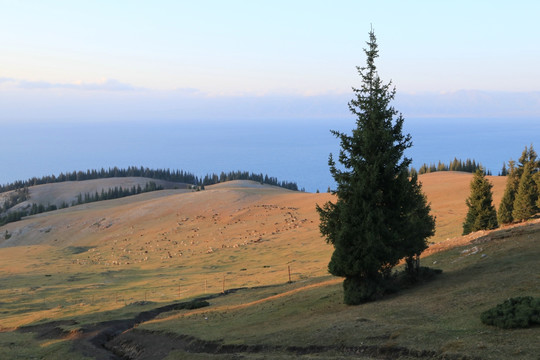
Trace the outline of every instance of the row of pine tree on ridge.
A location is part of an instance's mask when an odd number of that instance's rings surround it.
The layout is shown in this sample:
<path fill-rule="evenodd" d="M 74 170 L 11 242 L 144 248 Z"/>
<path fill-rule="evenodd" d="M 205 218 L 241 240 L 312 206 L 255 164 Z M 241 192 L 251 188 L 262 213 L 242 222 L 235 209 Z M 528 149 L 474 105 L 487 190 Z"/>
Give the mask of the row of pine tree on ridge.
<path fill-rule="evenodd" d="M 477 170 L 471 184 L 471 192 L 466 201 L 468 211 L 463 226 L 463 234 L 465 235 L 474 231 L 494 229 L 501 225 L 528 220 L 540 211 L 540 160 L 532 145 L 528 149 L 526 146 L 517 164 L 514 160 L 509 160 L 506 187 L 497 212 L 492 202 L 492 186 L 481 169 Z"/>

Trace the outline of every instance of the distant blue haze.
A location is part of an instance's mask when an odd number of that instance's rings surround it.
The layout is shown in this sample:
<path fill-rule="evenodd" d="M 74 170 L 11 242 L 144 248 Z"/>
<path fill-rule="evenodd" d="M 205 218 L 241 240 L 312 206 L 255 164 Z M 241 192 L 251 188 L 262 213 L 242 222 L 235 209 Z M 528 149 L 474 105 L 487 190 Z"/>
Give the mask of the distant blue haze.
<path fill-rule="evenodd" d="M 339 141 L 329 133 L 330 129 L 348 132 L 355 126 L 354 119 L 334 121 L 319 120 L 213 122 L 159 122 L 63 123 L 43 124 L 35 123 L 3 124 L 0 145 L 0 183 L 4 183 L 68 171 L 117 167 L 140 166 L 155 168 L 183 169 L 199 176 L 214 172 L 241 170 L 267 174 L 282 180 L 293 181 L 310 192 L 323 191 L 334 184 L 329 172 L 327 162 L 329 153 L 338 155 Z M 406 155 L 413 158 L 413 166 L 419 168 L 422 163 L 450 162 L 455 156 L 459 159 L 475 158 L 496 176 L 505 161 L 518 159 L 524 147 L 533 144 L 540 152 L 540 119 L 465 119 L 461 118 L 433 119 L 405 119 L 405 131 L 412 135 L 413 145 Z"/>

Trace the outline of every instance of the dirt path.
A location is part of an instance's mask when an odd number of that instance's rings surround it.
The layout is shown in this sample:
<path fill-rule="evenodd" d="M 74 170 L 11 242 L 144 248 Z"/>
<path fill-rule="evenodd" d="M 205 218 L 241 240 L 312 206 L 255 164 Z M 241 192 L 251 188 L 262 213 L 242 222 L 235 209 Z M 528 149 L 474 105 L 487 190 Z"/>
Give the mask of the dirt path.
<path fill-rule="evenodd" d="M 47 340 L 68 339 L 72 341 L 73 350 L 85 356 L 100 360 L 118 360 L 122 359 L 139 360 L 152 360 L 163 359 L 172 351 L 212 356 L 230 355 L 239 356 L 254 354 L 266 357 L 276 356 L 293 359 L 306 354 L 326 359 L 354 358 L 359 359 L 434 359 L 439 358 L 473 360 L 478 359 L 461 354 L 452 355 L 430 350 L 418 350 L 399 346 L 377 345 L 348 346 L 338 345 L 327 346 L 311 345 L 286 346 L 259 344 L 224 344 L 218 341 L 207 341 L 190 336 L 151 331 L 137 328 L 138 323 L 153 321 L 160 314 L 171 311 L 184 309 L 195 301 L 203 301 L 233 293 L 241 289 L 232 289 L 223 294 L 210 295 L 193 301 L 173 304 L 142 312 L 130 319 L 108 321 L 85 326 L 76 331 L 66 331 L 61 327 L 78 325 L 75 320 L 57 321 L 37 325 L 21 327 L 17 331 L 34 333 L 38 339 Z M 212 308 L 213 311 L 240 309 L 315 288 L 335 284 L 342 279 L 333 279 L 302 287 L 247 303 L 235 305 Z M 187 312 L 186 316 L 208 311 L 208 307 Z"/>
<path fill-rule="evenodd" d="M 325 286 L 332 285 L 339 283 L 343 281 L 341 278 L 334 278 L 329 280 L 301 287 L 257 300 L 245 303 L 234 305 L 224 305 L 211 308 L 211 311 L 216 312 L 236 310 L 242 309 L 259 304 L 277 299 L 304 291 Z M 186 316 L 191 316 L 207 312 L 210 310 L 202 307 L 202 309 L 191 311 L 189 313 L 177 314 L 162 318 L 158 320 L 153 320 L 147 321 L 147 323 L 168 321 Z M 230 291 L 227 291 L 226 294 L 230 294 Z"/>
<path fill-rule="evenodd" d="M 188 309 L 196 303 L 203 302 L 222 295 L 223 294 L 219 294 L 202 297 L 192 301 L 172 304 L 146 311 L 141 312 L 131 319 L 118 320 L 114 320 L 83 326 L 75 332 L 63 330 L 62 326 L 73 326 L 78 324 L 75 320 L 55 321 L 37 325 L 25 326 L 16 330 L 19 332 L 26 333 L 30 332 L 35 334 L 36 338 L 45 340 L 66 339 L 72 340 L 74 350 L 85 356 L 92 357 L 98 360 L 113 360 L 125 358 L 123 354 L 117 354 L 109 349 L 106 344 L 124 332 L 134 328 L 140 323 L 151 320 L 162 313 L 177 310 Z"/>

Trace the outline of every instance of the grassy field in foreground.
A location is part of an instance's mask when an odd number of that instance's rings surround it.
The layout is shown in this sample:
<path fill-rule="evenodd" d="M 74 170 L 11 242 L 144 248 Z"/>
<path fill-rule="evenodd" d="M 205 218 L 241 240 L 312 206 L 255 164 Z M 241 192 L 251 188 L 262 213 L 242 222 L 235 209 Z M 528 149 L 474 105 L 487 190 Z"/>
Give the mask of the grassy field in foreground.
<path fill-rule="evenodd" d="M 193 311 L 177 310 L 162 314 L 152 321 L 145 322 L 129 333 L 164 334 L 163 342 L 170 340 L 168 333 L 187 335 L 221 344 L 263 344 L 272 357 L 291 358 L 291 353 L 277 351 L 284 346 L 332 346 L 325 354 L 308 353 L 304 357 L 340 358 L 343 354 L 335 347 L 371 346 L 393 348 L 429 349 L 441 353 L 477 354 L 489 358 L 513 357 L 530 358 L 531 346 L 539 341 L 539 330 L 499 331 L 480 324 L 479 313 L 511 296 L 528 295 L 539 296 L 539 227 L 532 230 L 508 229 L 486 235 L 495 241 L 453 249 L 457 244 L 464 245 L 479 235 L 445 240 L 460 232 L 471 175 L 462 173 L 433 173 L 420 177 L 437 219 L 437 234 L 423 264 L 445 270 L 438 280 L 370 304 L 354 307 L 342 306 L 341 279 L 328 277 L 326 268 L 332 249 L 320 236 L 315 206 L 333 198 L 330 194 L 297 193 L 270 187 L 249 187 L 239 183 L 221 184 L 200 192 L 187 193 L 176 190 L 168 190 L 121 199 L 83 205 L 39 215 L 0 228 L 0 356 L 7 359 L 49 358 L 86 358 L 76 344 L 81 329 L 92 324 L 121 319 L 131 319 L 141 312 L 208 294 L 218 294 L 224 289 L 247 288 L 211 300 L 211 307 Z M 64 321 L 54 328 L 61 333 L 45 337 L 17 330 L 20 326 L 50 323 Z M 504 178 L 493 177 L 496 204 L 502 193 Z M 264 352 L 244 354 L 251 359 L 266 358 Z M 169 358 L 185 357 L 178 348 Z M 202 360 L 210 355 L 203 352 L 198 355 Z M 287 284 L 289 268 L 293 283 Z M 215 358 L 230 358 L 225 353 Z"/>
<path fill-rule="evenodd" d="M 492 240 L 449 250 L 423 259 L 424 264 L 442 269 L 444 273 L 435 280 L 378 301 L 354 307 L 343 305 L 341 284 L 326 278 L 298 290 L 299 283 L 274 288 L 248 290 L 213 300 L 210 307 L 189 313 L 172 313 L 139 326 L 137 330 L 183 334 L 188 334 L 201 339 L 217 341 L 227 344 L 259 344 L 293 346 L 325 345 L 351 347 L 361 345 L 395 346 L 421 350 L 434 350 L 444 354 L 460 354 L 489 359 L 537 359 L 540 340 L 540 328 L 503 330 L 483 325 L 480 321 L 480 313 L 510 297 L 527 295 L 540 296 L 540 261 L 539 230 L 536 226 L 536 230 L 501 239 L 494 236 Z M 259 297 L 266 300 L 256 301 Z"/>
<path fill-rule="evenodd" d="M 504 330 L 484 325 L 479 320 L 480 313 L 510 297 L 527 295 L 540 296 L 540 248 L 539 244 L 540 223 L 492 233 L 466 246 L 446 250 L 423 259 L 423 264 L 442 269 L 444 273 L 431 281 L 374 302 L 352 307 L 343 305 L 341 279 L 325 276 L 276 285 L 242 289 L 209 300 L 211 306 L 195 310 L 176 310 L 165 312 L 127 332 L 143 347 L 151 343 L 167 353 L 166 359 L 261 359 L 265 358 L 288 359 L 296 358 L 329 359 L 345 359 L 351 356 L 347 349 L 362 347 L 381 349 L 406 349 L 428 354 L 442 358 L 476 357 L 482 359 L 537 359 L 540 328 Z M 164 305 L 162 303 L 150 302 L 142 305 L 132 304 L 111 310 L 101 309 L 73 316 L 66 313 L 37 322 L 66 321 L 59 326 L 65 332 L 52 338 L 30 333 L 6 331 L 0 333 L 0 351 L 6 359 L 21 359 L 34 358 L 55 359 L 60 358 L 87 359 L 72 341 L 80 329 L 88 324 L 115 319 L 132 318 L 142 311 Z M 198 353 L 188 352 L 168 344 L 183 335 L 222 345 L 245 346 L 247 350 L 241 354 L 209 353 L 202 350 Z M 420 356 L 393 355 L 389 357 L 373 357 L 356 354 L 357 358 L 379 358 L 412 359 Z M 287 347 L 299 347 L 308 352 L 301 355 L 287 351 Z M 140 359 L 158 359 L 164 357 L 143 352 Z M 310 353 L 310 349 L 319 347 L 317 351 Z"/>

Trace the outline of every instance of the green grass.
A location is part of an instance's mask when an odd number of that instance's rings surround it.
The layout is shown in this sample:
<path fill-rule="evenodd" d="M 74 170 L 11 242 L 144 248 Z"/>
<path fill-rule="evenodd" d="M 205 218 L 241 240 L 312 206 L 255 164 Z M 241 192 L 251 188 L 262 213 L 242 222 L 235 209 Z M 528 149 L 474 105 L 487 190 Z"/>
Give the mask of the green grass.
<path fill-rule="evenodd" d="M 521 296 L 540 297 L 540 257 L 539 232 L 529 232 L 513 236 L 453 249 L 422 259 L 422 265 L 443 269 L 443 273 L 431 281 L 371 303 L 351 307 L 343 304 L 343 293 L 340 281 L 330 276 L 303 279 L 297 275 L 295 282 L 242 289 L 211 299 L 209 307 L 195 310 L 176 310 L 161 314 L 154 320 L 139 325 L 136 329 L 159 334 L 188 335 L 199 339 L 234 345 L 261 345 L 268 347 L 267 353 L 242 353 L 244 359 L 262 359 L 266 356 L 277 359 L 303 358 L 308 359 L 328 358 L 339 359 L 348 356 L 339 349 L 363 346 L 382 348 L 405 348 L 420 351 L 431 351 L 452 356 L 468 355 L 488 359 L 537 359 L 537 345 L 540 340 L 540 328 L 504 330 L 482 324 L 479 314 L 509 298 Z M 210 261 L 200 266 L 206 273 L 196 273 L 190 266 L 152 268 L 134 267 L 118 269 L 73 267 L 71 272 L 53 263 L 53 259 L 60 259 L 67 250 L 61 249 L 44 257 L 38 271 L 28 271 L 0 278 L 0 324 L 4 329 L 0 334 L 0 353 L 5 359 L 50 358 L 84 359 L 72 346 L 72 341 L 61 337 L 54 339 L 37 339 L 30 333 L 15 332 L 9 329 L 9 322 L 40 324 L 60 320 L 76 320 L 76 324 L 61 325 L 62 330 L 75 331 L 87 324 L 113 320 L 134 318 L 137 314 L 177 301 L 177 285 L 206 278 L 217 280 L 207 293 L 219 293 L 222 274 L 235 271 L 235 262 L 222 257 L 209 256 Z M 236 359 L 235 354 L 192 354 L 176 349 L 167 358 Z M 298 355 L 280 349 L 288 347 L 327 346 L 331 349 L 321 353 Z M 265 267 L 271 255 L 265 255 L 265 261 L 257 263 L 249 250 L 250 261 L 246 267 L 260 271 L 274 271 L 273 266 Z M 182 301 L 204 294 L 200 285 L 198 290 L 182 297 Z M 147 300 L 144 305 L 132 303 Z"/>
<path fill-rule="evenodd" d="M 248 290 L 225 297 L 213 300 L 210 307 L 193 315 L 167 318 L 141 325 L 139 329 L 187 335 L 210 341 L 219 341 L 225 344 L 259 344 L 289 346 L 330 345 L 354 347 L 359 345 L 400 346 L 418 350 L 434 350 L 444 354 L 464 354 L 486 358 L 498 359 L 502 358 L 531 359 L 537 357 L 537 345 L 540 338 L 540 327 L 507 331 L 483 325 L 480 320 L 480 313 L 510 297 L 540 294 L 540 245 L 529 235 L 476 245 L 480 251 L 473 255 L 466 255 L 461 252 L 473 246 L 458 248 L 423 259 L 424 265 L 436 266 L 445 270 L 437 279 L 375 302 L 353 307 L 343 305 L 341 284 L 336 284 L 312 288 L 275 299 L 245 307 L 234 308 L 234 305 L 249 302 L 249 297 L 266 290 Z M 281 288 L 274 288 L 273 292 L 286 292 L 289 288 L 284 284 Z"/>
<path fill-rule="evenodd" d="M 23 360 L 32 359 L 55 360 L 59 359 L 82 360 L 89 360 L 93 358 L 83 356 L 72 348 L 72 343 L 68 340 L 40 340 L 35 338 L 34 334 L 30 333 L 2 332 L 0 335 L 0 351 L 2 359 L 8 359 L 13 360 L 18 359 Z"/>

